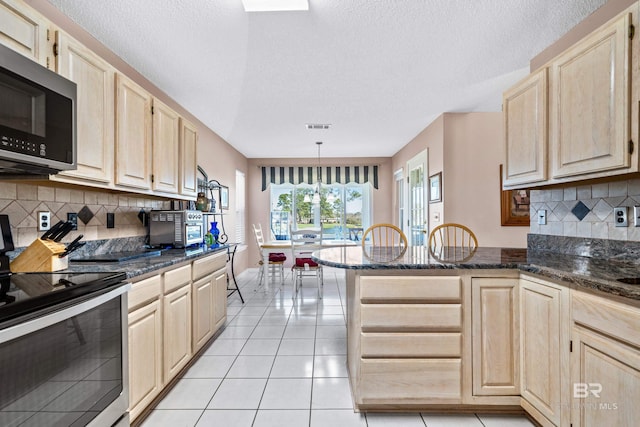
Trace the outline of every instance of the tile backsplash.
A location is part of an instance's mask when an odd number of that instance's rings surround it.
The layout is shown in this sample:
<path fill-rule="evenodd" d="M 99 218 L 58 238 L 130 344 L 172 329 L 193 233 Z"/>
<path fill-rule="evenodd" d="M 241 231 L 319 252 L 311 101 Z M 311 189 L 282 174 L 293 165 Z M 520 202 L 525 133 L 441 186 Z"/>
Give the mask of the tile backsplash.
<path fill-rule="evenodd" d="M 640 227 L 633 227 L 633 206 L 640 205 L 640 179 L 625 180 L 587 185 L 570 186 L 559 188 L 532 190 L 530 210 L 531 216 L 530 230 L 532 234 L 628 241 L 640 241 Z M 628 206 L 629 227 L 615 227 L 613 207 Z M 541 209 L 547 209 L 547 222 L 544 226 L 537 223 L 537 212 Z"/>
<path fill-rule="evenodd" d="M 15 246 L 20 247 L 27 246 L 44 233 L 37 230 L 37 216 L 39 211 L 51 211 L 51 223 L 54 224 L 60 220 L 66 220 L 68 212 L 83 213 L 78 220 L 78 230 L 69 234 L 68 238 L 72 239 L 81 233 L 86 241 L 126 237 L 143 236 L 147 233 L 138 216 L 141 209 L 148 211 L 152 209 L 168 209 L 170 202 L 165 199 L 161 199 L 139 195 L 111 192 L 100 190 L 45 186 L 27 183 L 1 182 L 0 187 L 0 214 L 8 214 Z M 107 213 L 115 213 L 115 228 L 106 229 Z M 80 218 L 89 219 L 86 225 Z"/>

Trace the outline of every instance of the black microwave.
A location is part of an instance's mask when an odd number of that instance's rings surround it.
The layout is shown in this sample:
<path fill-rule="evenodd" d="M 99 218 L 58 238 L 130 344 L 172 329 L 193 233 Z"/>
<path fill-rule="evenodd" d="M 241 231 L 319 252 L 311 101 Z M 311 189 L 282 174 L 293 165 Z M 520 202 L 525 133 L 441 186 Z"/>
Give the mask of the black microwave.
<path fill-rule="evenodd" d="M 15 175 L 46 175 L 77 168 L 76 153 L 76 84 L 5 46 L 0 45 L 0 176 Z"/>

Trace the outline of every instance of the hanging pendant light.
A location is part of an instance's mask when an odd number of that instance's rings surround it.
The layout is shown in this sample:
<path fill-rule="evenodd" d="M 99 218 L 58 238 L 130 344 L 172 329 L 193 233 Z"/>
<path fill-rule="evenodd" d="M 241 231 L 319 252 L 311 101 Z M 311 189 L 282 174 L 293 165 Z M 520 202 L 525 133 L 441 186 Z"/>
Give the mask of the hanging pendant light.
<path fill-rule="evenodd" d="M 315 143 L 318 147 L 318 164 L 317 171 L 318 181 L 317 186 L 312 199 L 313 204 L 319 204 L 321 200 L 320 194 L 321 192 L 321 188 L 322 180 L 321 175 L 320 152 L 321 145 L 324 144 L 320 141 L 319 141 Z"/>

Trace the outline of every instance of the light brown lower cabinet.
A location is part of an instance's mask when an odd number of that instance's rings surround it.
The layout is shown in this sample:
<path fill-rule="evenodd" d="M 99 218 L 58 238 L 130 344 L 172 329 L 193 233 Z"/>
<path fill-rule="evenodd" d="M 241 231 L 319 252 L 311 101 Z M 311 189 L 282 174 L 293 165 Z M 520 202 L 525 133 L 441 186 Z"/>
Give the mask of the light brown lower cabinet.
<path fill-rule="evenodd" d="M 548 426 L 568 425 L 569 421 L 570 409 L 567 405 L 569 341 L 568 333 L 569 319 L 569 309 L 568 305 L 569 289 L 551 282 L 531 277 L 521 277 L 520 282 L 520 306 L 521 342 L 520 349 L 521 371 L 521 386 L 520 391 L 523 401 L 523 406 L 541 425 Z"/>
<path fill-rule="evenodd" d="M 640 417 L 640 308 L 577 291 L 572 291 L 571 299 L 573 323 L 571 333 L 572 346 L 571 359 L 571 422 L 573 426 L 627 426 L 638 425 Z"/>
<path fill-rule="evenodd" d="M 193 304 L 193 344 L 193 353 L 197 352 L 215 333 L 226 321 L 227 299 L 226 289 L 227 285 L 226 262 L 226 252 L 194 261 L 193 268 L 192 300 Z"/>
<path fill-rule="evenodd" d="M 156 299 L 148 304 L 129 313 L 128 317 L 129 327 L 128 336 L 129 358 L 129 382 L 130 420 L 135 419 L 146 406 L 150 404 L 162 389 L 162 310 L 160 300 Z"/>
<path fill-rule="evenodd" d="M 462 287 L 460 277 L 417 275 L 396 276 L 348 274 L 348 353 L 348 362 L 355 407 L 359 410 L 370 409 L 406 408 L 432 404 L 456 404 L 462 402 Z"/>
<path fill-rule="evenodd" d="M 163 311 L 164 325 L 163 346 L 164 374 L 165 382 L 169 381 L 188 363 L 192 356 L 191 339 L 191 284 L 187 283 L 179 289 L 164 296 L 163 301 Z"/>
<path fill-rule="evenodd" d="M 438 277 L 431 272 L 410 271 L 369 275 L 365 272 L 347 271 L 347 294 L 348 366 L 355 411 L 449 409 L 453 410 L 485 408 L 524 410 L 542 426 L 582 427 L 637 425 L 640 415 L 640 303 L 618 301 L 572 289 L 561 281 L 547 280 L 536 275 L 514 271 L 486 271 L 454 270 Z"/>
<path fill-rule="evenodd" d="M 471 279 L 472 299 L 472 344 L 473 396 L 511 396 L 520 394 L 519 385 L 520 378 L 519 347 L 520 340 L 519 323 L 519 302 L 518 298 L 519 282 L 517 278 L 485 278 L 475 277 Z"/>
<path fill-rule="evenodd" d="M 129 346 L 130 420 L 134 421 L 173 379 L 192 359 L 194 354 L 209 341 L 226 320 L 226 251 L 171 267 L 135 281 L 129 294 Z"/>

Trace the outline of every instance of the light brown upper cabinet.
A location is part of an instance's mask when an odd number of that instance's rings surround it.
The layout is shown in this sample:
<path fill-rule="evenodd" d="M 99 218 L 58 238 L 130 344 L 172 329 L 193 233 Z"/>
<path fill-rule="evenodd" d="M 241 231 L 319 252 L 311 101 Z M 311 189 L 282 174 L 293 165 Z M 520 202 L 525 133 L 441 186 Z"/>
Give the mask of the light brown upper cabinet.
<path fill-rule="evenodd" d="M 0 32 L 0 43 L 1 43 L 48 68 L 53 67 L 49 55 L 51 51 L 48 38 L 49 22 L 34 10 L 21 1 L 13 0 L 0 0 L 0 21 L 2 25 Z"/>
<path fill-rule="evenodd" d="M 631 80 L 630 45 L 630 33 L 631 15 L 627 13 L 594 32 L 555 59 L 551 65 L 552 74 L 551 85 L 551 118 L 550 123 L 552 158 L 552 177 L 557 178 L 628 168 L 630 164 L 628 146 L 630 138 L 630 86 Z"/>
<path fill-rule="evenodd" d="M 180 133 L 179 118 L 178 114 L 157 99 L 153 99 L 152 119 L 153 127 L 152 142 L 153 160 L 152 171 L 153 169 L 152 185 L 153 191 L 160 191 L 174 194 L 178 192 L 179 164 L 179 137 Z"/>
<path fill-rule="evenodd" d="M 58 73 L 77 84 L 77 170 L 63 172 L 58 175 L 53 175 L 51 179 L 77 183 L 76 179 L 81 179 L 80 183 L 99 186 L 109 186 L 113 180 L 114 134 L 114 81 L 115 69 L 103 59 L 64 32 L 56 31 L 56 69 Z"/>
<path fill-rule="evenodd" d="M 504 127 L 506 146 L 506 154 L 504 186 L 523 184 L 545 181 L 547 177 L 548 117 L 547 119 L 548 73 L 547 67 L 535 72 L 503 94 Z"/>
<path fill-rule="evenodd" d="M 198 140 L 197 128 L 187 120 L 181 118 L 180 126 L 180 194 L 187 196 L 196 196 L 197 192 L 197 138 Z"/>
<path fill-rule="evenodd" d="M 115 149 L 115 185 L 147 190 L 151 188 L 151 170 L 152 164 L 151 149 L 152 127 L 151 111 L 152 97 L 148 92 L 131 80 L 120 73 L 116 73 L 116 96 Z"/>
<path fill-rule="evenodd" d="M 638 150 L 638 123 L 630 118 L 638 116 L 639 85 L 634 82 L 639 68 L 638 38 L 632 35 L 637 24 L 639 3 L 635 4 L 619 15 L 598 28 L 553 59 L 543 67 L 504 93 L 503 101 L 505 130 L 505 156 L 504 188 L 523 188 L 625 174 L 639 171 Z"/>

